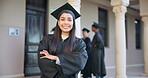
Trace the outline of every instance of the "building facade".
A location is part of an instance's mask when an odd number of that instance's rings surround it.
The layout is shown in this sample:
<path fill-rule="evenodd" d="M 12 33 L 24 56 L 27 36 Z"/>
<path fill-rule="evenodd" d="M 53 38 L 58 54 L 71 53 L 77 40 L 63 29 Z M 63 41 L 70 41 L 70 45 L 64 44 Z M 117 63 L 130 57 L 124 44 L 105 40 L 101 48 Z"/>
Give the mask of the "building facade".
<path fill-rule="evenodd" d="M 60 6 L 68 2 L 78 10 L 81 14 L 81 18 L 77 19 L 76 22 L 77 28 L 76 33 L 77 37 L 81 37 L 81 29 L 85 27 L 91 30 L 91 25 L 95 22 L 102 24 L 101 32 L 105 41 L 105 60 L 108 70 L 116 68 L 115 73 L 116 71 L 115 78 L 127 78 L 126 71 L 126 67 L 131 67 L 144 66 L 144 71 L 143 76 L 148 76 L 148 59 L 148 48 L 147 50 L 148 42 L 148 11 L 147 7 L 148 1 L 146 0 L 89 0 L 57 0 L 59 1 L 53 0 L 43 0 L 40 9 L 35 9 L 39 7 L 31 7 L 37 5 L 29 4 L 32 0 L 28 4 L 27 1 L 29 0 L 0 0 L 0 47 L 1 51 L 0 64 L 0 77 L 18 77 L 26 75 L 29 71 L 33 70 L 38 71 L 38 69 L 30 68 L 36 66 L 36 61 L 37 52 L 36 54 L 37 46 L 39 41 L 44 35 L 49 33 L 56 23 L 56 19 L 49 14 Z M 37 28 L 34 27 L 28 28 L 32 25 L 38 24 L 38 22 L 32 23 L 35 19 L 31 18 L 39 18 L 39 20 L 43 20 Z M 92 39 L 94 33 L 90 31 L 90 38 Z M 139 6 L 139 8 L 132 7 L 134 4 Z M 29 39 L 32 39 L 33 43 L 29 43 Z M 39 30 L 38 35 L 34 34 Z M 37 74 L 36 72 L 27 75 Z M 29 32 L 33 30 L 35 32 Z M 31 38 L 36 38 L 35 40 Z"/>

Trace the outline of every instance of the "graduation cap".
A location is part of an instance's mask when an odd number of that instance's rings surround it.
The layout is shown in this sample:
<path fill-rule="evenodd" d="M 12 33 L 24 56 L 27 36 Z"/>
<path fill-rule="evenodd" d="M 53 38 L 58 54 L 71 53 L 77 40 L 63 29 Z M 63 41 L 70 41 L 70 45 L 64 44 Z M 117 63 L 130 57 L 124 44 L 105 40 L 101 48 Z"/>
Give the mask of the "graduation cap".
<path fill-rule="evenodd" d="M 89 33 L 91 31 L 86 28 L 83 28 L 82 31 L 87 31 Z"/>
<path fill-rule="evenodd" d="M 53 16 L 57 19 L 59 19 L 59 13 L 60 15 L 62 11 L 67 10 L 72 12 L 75 17 L 75 19 L 76 19 L 81 16 L 69 3 L 67 3 L 57 9 L 53 12 L 50 14 Z"/>
<path fill-rule="evenodd" d="M 92 27 L 96 28 L 100 28 L 100 24 L 97 24 L 95 21 L 92 26 Z"/>

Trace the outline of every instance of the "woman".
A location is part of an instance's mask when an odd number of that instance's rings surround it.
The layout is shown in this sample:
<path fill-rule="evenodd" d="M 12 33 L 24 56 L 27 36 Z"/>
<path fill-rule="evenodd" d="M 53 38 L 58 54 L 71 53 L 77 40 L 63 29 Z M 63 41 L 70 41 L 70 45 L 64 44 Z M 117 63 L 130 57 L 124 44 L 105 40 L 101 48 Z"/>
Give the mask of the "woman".
<path fill-rule="evenodd" d="M 87 58 L 87 53 L 85 49 L 86 47 L 86 46 L 82 39 L 75 37 L 75 19 L 79 17 L 80 16 L 78 12 L 68 3 L 67 3 L 61 7 L 53 12 L 51 15 L 52 15 L 58 20 L 57 23 L 54 34 L 52 35 L 48 35 L 43 38 L 40 42 L 39 47 L 39 67 L 41 71 L 41 78 L 77 78 L 77 76 L 78 72 L 82 70 L 84 67 L 86 63 L 88 56 Z"/>
<path fill-rule="evenodd" d="M 82 29 L 83 33 L 82 31 L 83 37 L 83 39 L 86 44 L 86 49 L 88 57 L 87 63 L 86 64 L 84 68 L 81 72 L 82 73 L 84 78 L 91 78 L 92 69 L 91 68 L 91 41 L 88 35 L 90 31 L 86 28 L 84 28 Z"/>

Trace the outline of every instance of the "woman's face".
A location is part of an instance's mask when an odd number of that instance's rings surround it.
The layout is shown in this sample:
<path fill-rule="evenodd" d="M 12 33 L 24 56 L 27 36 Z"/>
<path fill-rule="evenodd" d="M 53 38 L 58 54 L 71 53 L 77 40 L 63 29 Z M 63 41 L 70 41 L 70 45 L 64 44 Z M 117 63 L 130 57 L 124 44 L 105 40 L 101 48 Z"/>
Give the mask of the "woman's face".
<path fill-rule="evenodd" d="M 62 15 L 61 13 L 60 19 L 59 17 L 58 24 L 59 26 L 62 31 L 62 35 L 64 33 L 69 33 L 70 31 L 73 27 L 73 18 L 71 14 L 67 13 L 63 13 Z"/>
<path fill-rule="evenodd" d="M 88 37 L 88 32 L 87 31 L 83 31 L 82 33 L 84 38 L 87 37 Z"/>

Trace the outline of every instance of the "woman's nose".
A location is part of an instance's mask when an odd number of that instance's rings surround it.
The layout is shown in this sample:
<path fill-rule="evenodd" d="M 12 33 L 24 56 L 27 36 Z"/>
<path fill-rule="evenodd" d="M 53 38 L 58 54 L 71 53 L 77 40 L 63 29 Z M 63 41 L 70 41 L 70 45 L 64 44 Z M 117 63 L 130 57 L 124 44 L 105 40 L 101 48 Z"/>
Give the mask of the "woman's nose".
<path fill-rule="evenodd" d="M 68 20 L 65 20 L 65 24 L 68 24 Z"/>

